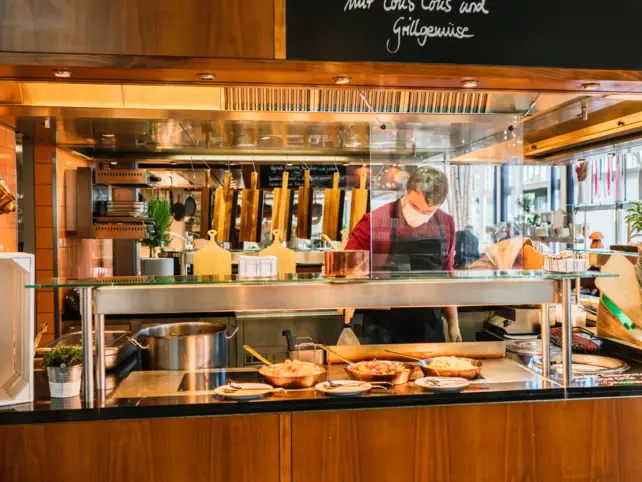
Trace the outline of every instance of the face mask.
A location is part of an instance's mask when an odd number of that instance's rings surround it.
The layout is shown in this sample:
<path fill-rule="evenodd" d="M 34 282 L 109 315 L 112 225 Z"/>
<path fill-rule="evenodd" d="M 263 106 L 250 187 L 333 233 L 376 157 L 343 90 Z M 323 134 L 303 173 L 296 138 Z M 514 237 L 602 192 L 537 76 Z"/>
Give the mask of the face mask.
<path fill-rule="evenodd" d="M 433 214 L 423 214 L 414 209 L 411 205 L 407 202 L 402 212 L 404 217 L 406 221 L 411 227 L 416 228 L 428 222 L 432 218 Z"/>

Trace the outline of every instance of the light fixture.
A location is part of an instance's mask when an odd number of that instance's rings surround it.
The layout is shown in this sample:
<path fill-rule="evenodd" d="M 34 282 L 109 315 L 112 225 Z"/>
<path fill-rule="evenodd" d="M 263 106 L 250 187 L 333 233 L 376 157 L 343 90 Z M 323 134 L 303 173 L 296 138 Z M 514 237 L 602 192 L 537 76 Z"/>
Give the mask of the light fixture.
<path fill-rule="evenodd" d="M 112 161 L 111 160 L 110 165 L 116 165 L 118 164 L 117 161 Z"/>
<path fill-rule="evenodd" d="M 115 138 L 113 133 L 104 133 L 103 135 L 102 133 L 102 138 L 107 139 Z"/>
<path fill-rule="evenodd" d="M 586 83 L 582 84 L 582 88 L 585 90 L 596 90 L 600 88 L 600 84 L 595 82 L 588 82 L 590 83 Z"/>
<path fill-rule="evenodd" d="M 65 69 L 57 69 L 53 71 L 55 77 L 60 78 L 67 78 L 71 77 L 71 73 L 69 70 Z"/>
<path fill-rule="evenodd" d="M 479 81 L 474 79 L 465 79 L 461 81 L 460 85 L 464 88 L 475 88 L 479 86 Z"/>
<path fill-rule="evenodd" d="M 201 80 L 206 81 L 210 81 L 215 80 L 216 76 L 215 74 L 211 73 L 200 73 L 196 76 Z"/>
<path fill-rule="evenodd" d="M 339 77 L 334 77 L 333 80 L 337 85 L 344 85 L 349 84 L 352 80 L 352 78 L 351 77 L 343 76 L 337 76 Z"/>

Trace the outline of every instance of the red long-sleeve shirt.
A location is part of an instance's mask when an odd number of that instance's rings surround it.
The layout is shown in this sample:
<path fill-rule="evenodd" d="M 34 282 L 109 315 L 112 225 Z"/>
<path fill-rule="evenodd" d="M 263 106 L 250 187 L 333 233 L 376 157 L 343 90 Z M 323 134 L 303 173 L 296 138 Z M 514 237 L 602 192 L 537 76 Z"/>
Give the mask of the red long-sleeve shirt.
<path fill-rule="evenodd" d="M 353 229 L 346 247 L 347 250 L 369 250 L 371 253 L 372 271 L 382 270 L 386 262 L 390 250 L 392 230 L 392 210 L 395 202 L 391 202 L 366 214 Z M 401 204 L 399 203 L 399 209 L 396 230 L 397 237 L 439 237 L 440 233 L 437 218 L 441 224 L 446 244 L 446 255 L 444 259 L 443 270 L 448 271 L 454 268 L 455 235 L 455 227 L 453 217 L 439 209 L 428 222 L 416 228 L 409 226 L 401 211 Z"/>

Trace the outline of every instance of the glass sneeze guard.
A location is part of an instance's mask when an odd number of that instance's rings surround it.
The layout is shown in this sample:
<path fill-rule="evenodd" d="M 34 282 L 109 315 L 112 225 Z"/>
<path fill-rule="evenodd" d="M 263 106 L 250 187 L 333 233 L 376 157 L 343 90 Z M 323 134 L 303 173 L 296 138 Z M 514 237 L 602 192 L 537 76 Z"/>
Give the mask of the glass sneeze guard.
<path fill-rule="evenodd" d="M 381 272 L 373 273 L 367 277 L 353 278 L 330 278 L 318 273 L 304 273 L 292 275 L 287 275 L 266 279 L 248 279 L 237 276 L 134 276 L 90 278 L 55 278 L 38 283 L 27 285 L 26 288 L 66 288 L 136 286 L 200 285 L 300 283 L 310 282 L 327 283 L 358 282 L 387 281 L 458 281 L 473 280 L 482 281 L 505 280 L 555 280 L 585 278 L 612 277 L 617 275 L 606 273 L 590 272 L 577 274 L 573 273 L 555 273 L 538 270 L 529 271 L 521 270 L 457 270 L 453 271 L 417 271 L 407 272 L 401 271 Z"/>

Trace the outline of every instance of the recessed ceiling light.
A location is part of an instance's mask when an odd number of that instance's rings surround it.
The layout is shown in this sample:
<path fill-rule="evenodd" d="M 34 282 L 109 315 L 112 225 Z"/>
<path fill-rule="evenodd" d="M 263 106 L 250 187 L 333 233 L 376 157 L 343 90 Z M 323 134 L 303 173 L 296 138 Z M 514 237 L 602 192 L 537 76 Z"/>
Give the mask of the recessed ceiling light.
<path fill-rule="evenodd" d="M 474 79 L 466 79 L 461 81 L 461 86 L 464 88 L 475 88 L 479 86 L 479 81 Z"/>
<path fill-rule="evenodd" d="M 590 82 L 592 83 L 586 83 L 582 84 L 582 88 L 585 90 L 595 90 L 600 88 L 600 84 L 595 82 Z"/>
<path fill-rule="evenodd" d="M 350 77 L 344 76 L 340 76 L 338 77 L 334 77 L 333 80 L 337 85 L 344 85 L 349 84 L 352 80 L 352 78 Z"/>
<path fill-rule="evenodd" d="M 102 138 L 109 139 L 114 138 L 114 134 L 112 133 L 104 133 L 103 135 L 102 133 Z"/>
<path fill-rule="evenodd" d="M 110 164 L 113 165 L 117 165 L 118 164 L 117 161 L 111 161 Z"/>
<path fill-rule="evenodd" d="M 207 81 L 211 81 L 215 79 L 216 77 L 216 75 L 212 73 L 201 73 L 197 74 L 197 76 L 200 80 Z"/>
<path fill-rule="evenodd" d="M 71 73 L 69 70 L 63 69 L 58 69 L 53 71 L 55 77 L 60 78 L 67 78 L 71 77 Z"/>

